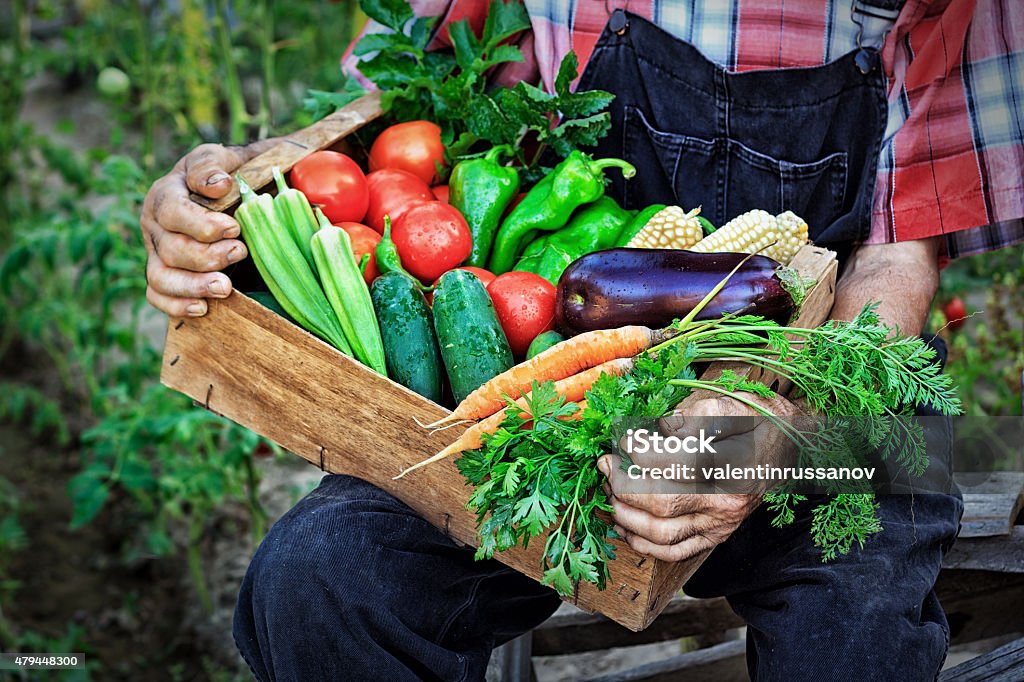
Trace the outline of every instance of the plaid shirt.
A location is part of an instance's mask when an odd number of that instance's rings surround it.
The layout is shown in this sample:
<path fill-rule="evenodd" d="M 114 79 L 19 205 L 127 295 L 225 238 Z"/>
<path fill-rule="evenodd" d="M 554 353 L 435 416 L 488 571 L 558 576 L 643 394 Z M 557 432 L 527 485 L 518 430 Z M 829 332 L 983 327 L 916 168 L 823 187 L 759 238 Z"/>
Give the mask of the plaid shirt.
<path fill-rule="evenodd" d="M 715 62 L 732 71 L 814 66 L 830 62 L 861 44 L 879 47 L 888 83 L 888 119 L 874 193 L 871 233 L 866 243 L 888 243 L 945 235 L 946 253 L 953 258 L 1024 242 L 1024 4 L 1021 0 L 908 0 L 899 13 L 867 8 L 857 12 L 848 0 L 524 0 L 534 30 L 520 40 L 528 64 L 513 66 L 514 78 L 536 77 L 550 90 L 561 58 L 572 48 L 585 63 L 613 9 L 621 7 L 647 18 L 675 36 L 690 43 Z M 435 43 L 446 44 L 446 24 L 467 16 L 475 26 L 481 25 L 488 3 L 481 0 L 421 0 L 412 4 L 420 15 L 443 15 Z M 352 73 L 358 62 L 348 53 L 342 63 Z M 366 31 L 381 30 L 371 22 Z"/>

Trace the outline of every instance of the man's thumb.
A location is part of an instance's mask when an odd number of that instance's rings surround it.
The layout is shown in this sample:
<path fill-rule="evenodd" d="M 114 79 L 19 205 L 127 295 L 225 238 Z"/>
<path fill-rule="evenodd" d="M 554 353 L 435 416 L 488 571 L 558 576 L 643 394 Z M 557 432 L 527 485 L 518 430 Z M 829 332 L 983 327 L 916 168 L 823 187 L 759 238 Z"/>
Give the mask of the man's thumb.
<path fill-rule="evenodd" d="M 186 167 L 186 182 L 190 190 L 200 195 L 214 199 L 222 197 L 228 193 L 233 185 L 233 181 L 227 169 L 229 165 L 228 153 L 224 148 L 217 145 L 205 145 L 194 151 Z"/>

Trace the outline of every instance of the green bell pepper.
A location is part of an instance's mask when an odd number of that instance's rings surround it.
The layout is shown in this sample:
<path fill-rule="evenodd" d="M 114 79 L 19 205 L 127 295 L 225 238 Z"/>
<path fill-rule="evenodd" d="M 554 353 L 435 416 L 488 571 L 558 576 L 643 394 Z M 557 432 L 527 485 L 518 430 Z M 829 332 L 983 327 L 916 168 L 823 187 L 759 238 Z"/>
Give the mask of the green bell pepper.
<path fill-rule="evenodd" d="M 530 244 L 514 269 L 534 272 L 556 285 L 562 273 L 571 262 L 588 253 L 616 246 L 623 229 L 633 217 L 632 212 L 625 210 L 612 198 L 606 195 L 574 212 L 567 225 L 556 232 L 542 237 Z"/>
<path fill-rule="evenodd" d="M 484 268 L 503 214 L 519 190 L 519 174 L 513 167 L 499 165 L 501 155 L 512 155 L 515 151 L 508 145 L 500 145 L 492 148 L 482 157 L 464 160 L 458 163 L 452 171 L 449 182 L 449 203 L 461 213 L 469 226 L 472 242 L 470 254 L 464 264 Z"/>
<path fill-rule="evenodd" d="M 490 270 L 497 275 L 510 270 L 532 235 L 539 231 L 551 232 L 564 228 L 577 207 L 594 201 L 604 194 L 605 186 L 603 170 L 610 167 L 620 167 L 625 178 L 631 178 L 636 172 L 632 165 L 620 159 L 593 159 L 579 151 L 574 151 L 543 179 L 535 185 L 505 219 L 498 231 L 490 261 Z"/>

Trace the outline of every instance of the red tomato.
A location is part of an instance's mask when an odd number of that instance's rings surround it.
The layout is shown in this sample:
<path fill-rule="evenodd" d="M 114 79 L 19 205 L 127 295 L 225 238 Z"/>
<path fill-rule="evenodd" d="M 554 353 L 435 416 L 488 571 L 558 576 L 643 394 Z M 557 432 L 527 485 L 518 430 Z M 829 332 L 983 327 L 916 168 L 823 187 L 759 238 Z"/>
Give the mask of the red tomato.
<path fill-rule="evenodd" d="M 554 324 L 556 292 L 556 287 L 540 276 L 529 272 L 510 271 L 495 278 L 487 287 L 499 319 L 514 355 L 518 358 L 524 357 L 531 341 L 540 333 L 552 329 Z"/>
<path fill-rule="evenodd" d="M 404 170 L 414 174 L 426 183 L 431 184 L 437 177 L 437 165 L 444 166 L 444 146 L 441 140 L 441 130 L 437 125 L 428 121 L 412 121 L 394 125 L 384 130 L 373 143 L 369 155 L 369 167 L 371 171 L 387 168 Z"/>
<path fill-rule="evenodd" d="M 391 236 L 396 246 L 403 266 L 413 275 L 426 282 L 432 281 L 445 272 L 457 266 L 469 256 L 471 247 L 471 236 L 467 223 L 457 210 L 439 201 L 432 201 L 416 205 L 403 212 L 393 223 Z"/>
<path fill-rule="evenodd" d="M 317 151 L 297 163 L 291 170 L 290 179 L 291 186 L 303 192 L 312 205 L 320 205 L 325 215 L 332 223 L 363 220 L 367 210 L 369 198 L 367 180 L 361 169 L 350 157 L 335 151 Z"/>
<path fill-rule="evenodd" d="M 479 278 L 486 288 L 495 278 L 496 276 L 491 272 L 481 268 L 473 266 L 460 266 L 454 269 L 464 270 L 472 273 Z M 433 291 L 425 293 L 428 303 L 432 305 Z M 433 281 L 433 286 L 436 286 L 440 278 L 439 277 Z"/>
<path fill-rule="evenodd" d="M 436 199 L 445 203 L 449 203 L 449 185 L 437 185 L 430 188 Z"/>
<path fill-rule="evenodd" d="M 966 321 L 967 315 L 966 307 L 962 299 L 958 297 L 957 296 L 945 303 L 942 309 L 949 329 L 955 331 L 963 327 Z"/>
<path fill-rule="evenodd" d="M 399 214 L 417 202 L 436 200 L 429 186 L 413 174 L 398 169 L 383 169 L 369 173 L 366 177 L 369 200 L 364 223 L 383 235 L 384 227 L 383 217 L 389 214 L 393 223 Z"/>
<path fill-rule="evenodd" d="M 361 261 L 364 254 L 370 255 L 364 274 L 365 281 L 370 284 L 380 273 L 376 263 L 374 252 L 375 247 L 381 240 L 381 235 L 365 225 L 354 222 L 342 222 L 337 225 L 349 235 L 353 251 L 357 264 Z"/>

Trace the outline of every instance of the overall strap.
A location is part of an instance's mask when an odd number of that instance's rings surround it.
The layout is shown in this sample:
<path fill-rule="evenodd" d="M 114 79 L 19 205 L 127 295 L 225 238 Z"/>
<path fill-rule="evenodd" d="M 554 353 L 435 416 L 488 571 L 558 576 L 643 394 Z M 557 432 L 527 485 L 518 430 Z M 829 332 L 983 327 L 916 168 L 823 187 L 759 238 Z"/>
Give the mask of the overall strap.
<path fill-rule="evenodd" d="M 851 0 L 851 18 L 858 28 L 856 36 L 856 45 L 858 52 L 855 63 L 864 75 L 871 72 L 879 63 L 878 53 L 883 45 L 886 35 L 893 25 L 900 12 L 905 0 Z"/>

